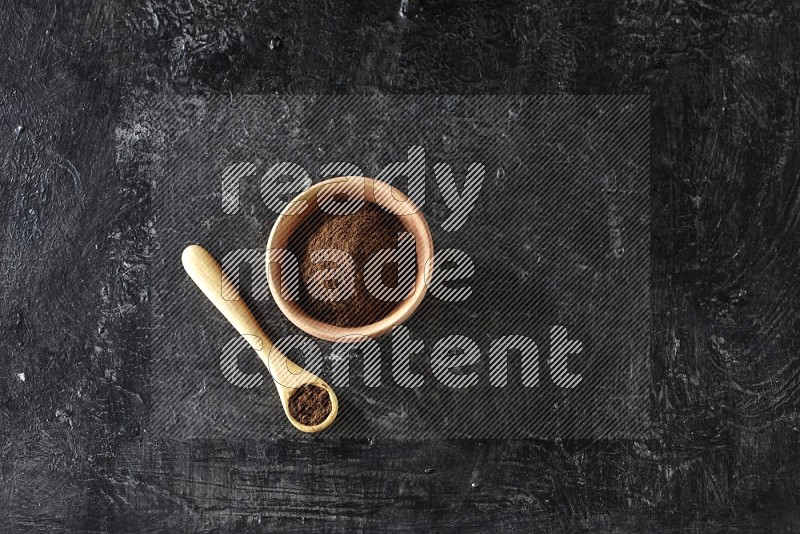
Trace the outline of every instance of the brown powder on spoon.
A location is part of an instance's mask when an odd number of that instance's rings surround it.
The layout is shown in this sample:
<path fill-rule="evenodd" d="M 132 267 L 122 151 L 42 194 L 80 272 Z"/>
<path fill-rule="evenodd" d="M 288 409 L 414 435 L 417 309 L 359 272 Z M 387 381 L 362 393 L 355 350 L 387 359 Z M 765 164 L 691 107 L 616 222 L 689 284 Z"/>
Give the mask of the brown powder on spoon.
<path fill-rule="evenodd" d="M 290 415 L 297 421 L 304 425 L 313 426 L 322 423 L 330 414 L 332 409 L 330 397 L 326 389 L 312 384 L 305 384 L 297 389 L 291 396 L 288 403 Z"/>
<path fill-rule="evenodd" d="M 342 327 L 356 327 L 373 323 L 387 316 L 400 302 L 386 301 L 373 297 L 367 288 L 364 278 L 365 267 L 369 259 L 380 250 L 397 248 L 398 236 L 406 230 L 398 217 L 371 203 L 366 203 L 359 211 L 348 215 L 331 215 L 321 211 L 315 212 L 305 224 L 290 238 L 288 248 L 299 261 L 301 279 L 299 304 L 311 316 L 323 322 Z M 332 249 L 344 251 L 354 260 L 354 292 L 348 298 L 337 301 L 319 300 L 308 292 L 309 281 L 317 271 L 336 267 L 335 262 L 311 262 L 311 253 L 321 249 Z M 397 264 L 389 261 L 381 273 L 381 278 L 386 287 L 393 288 L 400 284 Z M 325 280 L 326 289 L 335 289 L 335 280 Z"/>

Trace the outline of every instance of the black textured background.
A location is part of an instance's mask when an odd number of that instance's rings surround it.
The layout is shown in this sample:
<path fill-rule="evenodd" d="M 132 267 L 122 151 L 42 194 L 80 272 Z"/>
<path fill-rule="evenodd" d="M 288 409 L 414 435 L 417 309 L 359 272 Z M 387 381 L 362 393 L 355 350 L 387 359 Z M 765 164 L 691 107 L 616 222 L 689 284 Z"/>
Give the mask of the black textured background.
<path fill-rule="evenodd" d="M 0 236 L 0 517 L 3 531 L 104 530 L 150 531 L 267 530 L 439 530 L 558 531 L 563 530 L 800 529 L 798 301 L 800 127 L 800 10 L 795 2 L 650 1 L 548 2 L 503 5 L 463 1 L 357 4 L 302 2 L 113 2 L 4 0 L 0 6 L 0 198 L 3 226 Z M 148 183 L 123 179 L 115 161 L 115 131 L 123 103 L 146 89 L 191 95 L 210 93 L 647 93 L 652 105 L 653 392 L 651 414 L 657 437 L 648 441 L 503 441 L 400 444 L 385 440 L 331 443 L 307 439 L 273 442 L 154 442 L 140 426 L 149 403 L 144 382 L 148 341 Z"/>
<path fill-rule="evenodd" d="M 241 296 L 273 342 L 297 335 L 318 348 L 320 367 L 310 368 L 335 388 L 341 407 L 335 424 L 320 439 L 391 437 L 395 439 L 492 438 L 642 438 L 649 433 L 650 350 L 649 102 L 641 96 L 538 97 L 512 96 L 252 96 L 185 99 L 165 93 L 145 102 L 118 128 L 118 166 L 150 182 L 153 234 L 150 244 L 149 287 L 151 349 L 147 354 L 149 417 L 143 429 L 158 437 L 262 439 L 298 435 L 286 419 L 271 380 L 251 390 L 232 385 L 220 369 L 223 346 L 239 340 L 237 363 L 242 372 L 269 376 L 265 366 L 186 274 L 179 257 L 186 246 L 198 242 L 219 259 L 228 273 L 238 273 Z M 262 176 L 271 166 L 288 160 L 303 167 L 312 181 L 322 182 L 321 167 L 329 162 L 351 162 L 369 177 L 395 161 L 407 161 L 409 147 L 424 148 L 424 197 L 413 199 L 425 214 L 437 252 L 451 247 L 470 255 L 475 271 L 466 284 L 473 293 L 463 302 L 447 302 L 429 294 L 404 327 L 423 348 L 403 350 L 391 334 L 376 341 L 383 368 L 372 375 L 381 386 L 366 386 L 364 355 L 352 356 L 347 387 L 333 370 L 332 344 L 311 338 L 285 317 L 268 293 L 264 259 L 268 236 L 282 207 L 267 209 L 260 190 Z M 468 366 L 478 377 L 477 384 L 460 390 L 440 385 L 430 369 L 434 345 L 451 335 L 467 336 L 481 351 L 479 364 Z M 443 201 L 433 165 L 445 161 L 459 180 L 464 180 L 469 165 L 479 161 L 486 169 L 474 207 L 460 228 L 444 231 L 442 224 L 452 212 Z M 537 344 L 539 384 L 523 388 L 521 353 L 509 355 L 508 384 L 500 389 L 489 382 L 490 341 L 509 335 L 525 336 Z M 569 355 L 569 372 L 581 375 L 581 383 L 573 389 L 557 386 L 552 379 L 550 327 L 566 327 L 569 338 L 581 342 L 581 353 Z M 234 163 L 261 160 L 253 176 L 238 180 L 239 213 L 224 213 L 221 175 Z M 391 360 L 404 352 L 425 384 L 415 389 L 396 385 Z M 238 249 L 253 252 L 243 266 L 223 260 Z M 308 368 L 308 355 L 297 349 L 290 357 Z M 408 192 L 407 179 L 393 182 Z"/>

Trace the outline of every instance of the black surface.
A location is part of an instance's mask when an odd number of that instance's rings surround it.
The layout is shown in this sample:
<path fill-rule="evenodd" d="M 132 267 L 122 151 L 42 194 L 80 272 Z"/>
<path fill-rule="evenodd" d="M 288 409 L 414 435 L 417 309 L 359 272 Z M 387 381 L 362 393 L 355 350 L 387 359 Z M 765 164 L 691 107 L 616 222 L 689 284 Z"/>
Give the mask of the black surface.
<path fill-rule="evenodd" d="M 238 273 L 241 295 L 275 344 L 295 336 L 291 358 L 323 377 L 336 391 L 342 407 L 335 423 L 321 438 L 439 439 L 444 438 L 641 438 L 649 433 L 650 354 L 648 101 L 643 97 L 405 96 L 240 96 L 211 98 L 156 95 L 126 117 L 117 133 L 119 167 L 152 184 L 149 290 L 151 349 L 148 356 L 150 434 L 172 438 L 267 438 L 295 436 L 269 382 L 253 389 L 234 386 L 221 371 L 223 356 L 235 342 L 238 368 L 265 379 L 269 374 L 247 344 L 189 279 L 179 259 L 185 246 L 198 242 L 219 259 L 225 272 Z M 289 160 L 304 169 L 309 181 L 322 182 L 320 167 L 332 161 L 359 165 L 359 172 L 378 177 L 393 162 L 407 160 L 412 145 L 424 150 L 424 197 L 414 188 L 415 200 L 427 218 L 437 255 L 447 248 L 460 250 L 474 261 L 474 273 L 467 282 L 473 293 L 460 303 L 438 299 L 434 286 L 403 328 L 421 347 L 403 349 L 396 331 L 372 342 L 379 368 L 365 364 L 367 358 L 306 335 L 283 315 L 269 292 L 264 261 L 267 238 L 284 203 L 264 202 L 260 186 L 277 188 L 262 176 L 274 165 Z M 431 167 L 445 161 L 461 179 L 472 162 L 480 161 L 485 171 L 473 210 L 460 228 L 442 228 L 450 215 Z M 473 386 L 457 389 L 440 384 L 431 369 L 436 345 L 454 334 L 469 338 L 479 351 Z M 510 335 L 523 336 L 537 347 L 539 378 L 535 387 L 522 386 L 522 354 L 509 355 L 508 384 L 501 388 L 489 383 L 490 342 Z M 569 370 L 582 378 L 577 388 L 562 388 L 552 378 L 550 328 L 561 325 L 581 346 L 581 352 L 570 357 Z M 253 175 L 239 180 L 238 211 L 230 214 L 237 202 L 224 203 L 220 178 L 231 165 L 255 160 Z M 404 354 L 425 384 L 412 389 L 395 384 L 392 360 Z"/>
<path fill-rule="evenodd" d="M 439 530 L 558 531 L 566 529 L 635 531 L 692 529 L 798 530 L 799 463 L 798 254 L 800 143 L 798 139 L 800 12 L 793 2 L 617 2 L 518 4 L 500 7 L 488 2 L 395 3 L 345 6 L 340 4 L 187 2 L 177 4 L 58 1 L 27 5 L 9 0 L 0 8 L 0 147 L 3 229 L 0 235 L 0 369 L 0 516 L 4 530 L 174 531 L 179 530 Z M 148 341 L 148 183 L 125 180 L 115 161 L 115 134 L 123 103 L 144 89 L 184 94 L 350 92 L 421 93 L 648 93 L 652 104 L 653 393 L 651 414 L 657 437 L 646 441 L 577 442 L 559 441 L 396 443 L 381 440 L 360 442 L 154 442 L 140 429 L 148 404 L 144 382 Z"/>

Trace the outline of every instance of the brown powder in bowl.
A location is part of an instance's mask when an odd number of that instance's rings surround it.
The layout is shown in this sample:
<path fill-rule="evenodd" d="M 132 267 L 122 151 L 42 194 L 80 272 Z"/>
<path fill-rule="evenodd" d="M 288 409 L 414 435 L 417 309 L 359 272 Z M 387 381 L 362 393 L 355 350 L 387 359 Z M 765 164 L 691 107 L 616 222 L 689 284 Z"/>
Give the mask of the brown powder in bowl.
<path fill-rule="evenodd" d="M 359 211 L 348 215 L 331 215 L 321 211 L 315 212 L 296 234 L 290 237 L 288 247 L 298 260 L 300 268 L 300 280 L 299 305 L 311 316 L 323 322 L 342 327 L 356 327 L 373 323 L 387 316 L 400 302 L 377 299 L 369 292 L 365 280 L 365 268 L 370 258 L 379 251 L 398 248 L 399 236 L 407 231 L 398 217 L 371 203 L 366 203 Z M 345 252 L 353 259 L 353 294 L 341 300 L 328 300 L 315 298 L 309 291 L 309 285 L 314 275 L 323 269 L 336 269 L 338 265 L 333 261 L 311 261 L 312 252 L 324 249 L 332 249 Z M 416 268 L 415 257 L 408 260 L 410 278 L 400 279 L 397 262 L 387 262 L 380 274 L 384 287 L 396 288 L 416 278 Z M 328 279 L 324 282 L 325 289 L 336 290 L 336 281 Z"/>
<path fill-rule="evenodd" d="M 326 389 L 312 384 L 306 384 L 296 389 L 288 400 L 289 411 L 292 417 L 297 421 L 305 425 L 313 426 L 322 423 L 328 416 L 331 412 L 332 408 L 330 397 Z"/>

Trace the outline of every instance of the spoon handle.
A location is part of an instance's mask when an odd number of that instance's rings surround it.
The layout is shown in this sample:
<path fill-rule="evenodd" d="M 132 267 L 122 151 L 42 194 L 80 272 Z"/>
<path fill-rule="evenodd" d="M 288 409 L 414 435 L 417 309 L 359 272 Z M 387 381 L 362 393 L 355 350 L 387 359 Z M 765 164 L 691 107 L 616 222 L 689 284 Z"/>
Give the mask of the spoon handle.
<path fill-rule="evenodd" d="M 295 388 L 315 377 L 287 358 L 277 350 L 273 350 L 273 344 L 264 332 L 218 263 L 208 251 L 197 245 L 190 245 L 182 253 L 182 263 L 187 273 L 206 296 L 231 324 L 248 342 L 257 353 L 270 372 L 282 397 L 288 389 Z"/>

